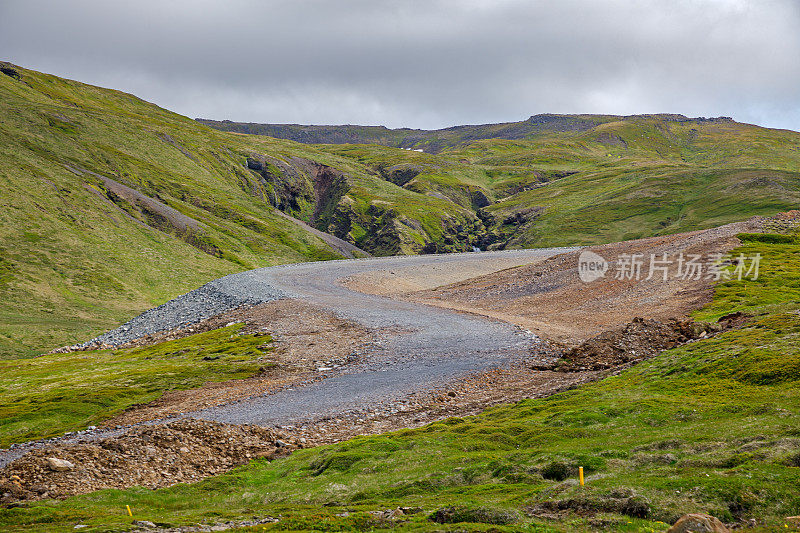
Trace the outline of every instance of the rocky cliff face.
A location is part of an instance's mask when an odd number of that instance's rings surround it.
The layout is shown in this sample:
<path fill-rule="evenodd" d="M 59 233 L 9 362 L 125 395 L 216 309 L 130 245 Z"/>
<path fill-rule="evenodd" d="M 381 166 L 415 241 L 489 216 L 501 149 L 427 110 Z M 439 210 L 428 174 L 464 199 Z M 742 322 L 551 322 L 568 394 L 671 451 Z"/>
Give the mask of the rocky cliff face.
<path fill-rule="evenodd" d="M 352 177 L 333 167 L 299 157 L 280 158 L 264 154 L 252 153 L 245 159 L 245 165 L 260 185 L 249 191 L 283 212 L 308 223 L 320 230 L 345 240 L 374 255 L 384 255 L 470 251 L 480 243 L 479 235 L 484 233 L 483 222 L 466 208 L 456 216 L 446 213 L 426 213 L 426 221 L 405 215 L 396 206 L 377 198 L 367 198 L 362 191 L 353 191 Z M 402 187 L 421 171 L 410 164 L 377 169 L 378 174 L 387 181 Z M 489 201 L 478 192 L 473 200 L 481 206 Z"/>

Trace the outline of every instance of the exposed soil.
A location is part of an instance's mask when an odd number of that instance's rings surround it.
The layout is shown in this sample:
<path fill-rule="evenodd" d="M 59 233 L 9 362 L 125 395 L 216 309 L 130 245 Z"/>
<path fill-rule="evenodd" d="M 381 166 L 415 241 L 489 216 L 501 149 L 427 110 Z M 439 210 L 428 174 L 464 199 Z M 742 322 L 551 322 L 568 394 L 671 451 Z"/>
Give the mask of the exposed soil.
<path fill-rule="evenodd" d="M 243 333 L 267 332 L 272 336 L 274 349 L 268 356 L 275 366 L 269 367 L 260 375 L 247 379 L 208 383 L 197 389 L 169 391 L 153 402 L 131 408 L 124 413 L 103 423 L 103 427 L 121 426 L 159 419 L 208 408 L 249 397 L 273 393 L 286 387 L 306 385 L 327 376 L 318 368 L 331 368 L 346 365 L 374 341 L 375 333 L 353 322 L 340 319 L 328 311 L 298 300 L 283 299 L 225 313 L 192 326 L 155 336 L 148 336 L 126 345 L 126 347 L 146 345 L 176 339 L 222 327 L 232 322 L 244 323 Z"/>
<path fill-rule="evenodd" d="M 568 345 L 575 345 L 607 330 L 620 327 L 638 317 L 666 320 L 685 317 L 711 300 L 714 282 L 704 274 L 700 279 L 676 279 L 677 263 L 673 263 L 668 272 L 668 278 L 665 282 L 660 273 L 647 281 L 650 255 L 660 259 L 665 252 L 673 261 L 681 252 L 686 257 L 699 254 L 705 263 L 710 254 L 725 253 L 739 244 L 737 233 L 758 231 L 763 223 L 761 219 L 746 221 L 708 230 L 617 243 L 587 248 L 608 260 L 610 268 L 605 277 L 589 283 L 580 282 L 577 268 L 580 251 L 565 253 L 534 264 L 513 268 L 451 285 L 408 294 L 403 297 L 412 301 L 489 316 L 516 324 L 548 339 Z M 642 279 L 616 279 L 617 259 L 623 254 L 643 254 Z"/>
<path fill-rule="evenodd" d="M 246 463 L 255 458 L 271 459 L 287 455 L 304 444 L 294 438 L 274 430 L 255 426 L 235 426 L 195 420 L 181 420 L 167 424 L 138 427 L 121 436 L 63 446 L 52 446 L 30 452 L 4 469 L 0 478 L 0 503 L 47 498 L 62 498 L 70 495 L 86 493 L 105 488 L 124 488 L 135 486 L 155 488 L 196 481 Z M 53 458 L 68 462 L 51 464 Z"/>
<path fill-rule="evenodd" d="M 457 264 L 430 264 L 407 266 L 398 266 L 376 271 L 366 272 L 340 279 L 339 283 L 348 288 L 356 291 L 384 296 L 398 296 L 443 286 L 526 264 L 537 263 L 545 258 L 521 258 L 511 254 L 488 254 L 477 253 L 471 254 L 470 261 L 462 261 Z"/>
<path fill-rule="evenodd" d="M 633 364 L 657 355 L 664 350 L 676 347 L 691 341 L 709 337 L 726 330 L 738 327 L 747 322 L 747 317 L 739 312 L 722 318 L 716 323 L 711 324 L 682 319 L 671 319 L 664 321 L 637 317 L 631 322 L 621 327 L 608 330 L 566 351 L 560 360 L 555 364 L 554 369 L 564 372 L 570 372 L 592 370 L 604 370 Z"/>

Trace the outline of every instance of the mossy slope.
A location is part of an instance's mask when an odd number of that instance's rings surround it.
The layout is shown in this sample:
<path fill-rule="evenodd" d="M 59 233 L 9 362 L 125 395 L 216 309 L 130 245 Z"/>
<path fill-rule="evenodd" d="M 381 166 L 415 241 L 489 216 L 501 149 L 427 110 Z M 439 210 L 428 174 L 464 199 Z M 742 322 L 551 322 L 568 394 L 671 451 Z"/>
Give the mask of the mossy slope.
<path fill-rule="evenodd" d="M 341 257 L 316 236 L 277 213 L 273 205 L 279 190 L 301 199 L 289 213 L 379 253 L 414 253 L 430 242 L 443 239 L 448 227 L 477 220 L 472 212 L 453 203 L 400 188 L 373 175 L 372 171 L 355 162 L 293 142 L 219 132 L 125 93 L 91 86 L 3 63 L 15 76 L 0 74 L 0 186 L 3 190 L 0 214 L 0 296 L 5 301 L 0 312 L 0 358 L 35 355 L 64 344 L 85 340 L 151 307 L 220 276 L 239 270 L 291 262 Z M 316 170 L 322 167 L 344 176 L 345 185 L 337 195 L 314 196 Z M 270 180 L 246 165 L 248 158 L 267 159 L 284 165 Z M 304 187 L 312 192 L 303 197 Z"/>

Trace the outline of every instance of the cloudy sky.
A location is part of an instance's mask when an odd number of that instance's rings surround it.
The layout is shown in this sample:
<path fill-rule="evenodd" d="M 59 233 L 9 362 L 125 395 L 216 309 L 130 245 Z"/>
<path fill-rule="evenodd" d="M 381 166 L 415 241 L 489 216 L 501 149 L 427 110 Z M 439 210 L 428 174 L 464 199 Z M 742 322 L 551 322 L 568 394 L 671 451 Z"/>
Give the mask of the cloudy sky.
<path fill-rule="evenodd" d="M 800 0 L 385 0 L 252 0 L 134 1 L 0 0 L 0 58 L 20 65 L 98 85 L 121 89 L 188 116 L 255 122 L 333 124 L 381 124 L 393 127 L 435 128 L 458 124 L 520 120 L 538 112 L 622 114 L 672 112 L 695 116 L 731 116 L 740 121 L 800 130 Z"/>

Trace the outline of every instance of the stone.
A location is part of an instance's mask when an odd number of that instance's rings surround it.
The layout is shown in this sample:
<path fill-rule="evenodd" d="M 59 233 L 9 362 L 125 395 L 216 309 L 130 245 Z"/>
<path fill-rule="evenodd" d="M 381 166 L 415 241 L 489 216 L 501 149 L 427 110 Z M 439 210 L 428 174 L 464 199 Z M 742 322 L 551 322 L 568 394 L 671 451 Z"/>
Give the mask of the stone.
<path fill-rule="evenodd" d="M 681 517 L 666 533 L 730 533 L 730 531 L 721 521 L 714 517 L 709 515 L 696 513 L 698 514 L 688 514 Z"/>
<path fill-rule="evenodd" d="M 260 162 L 252 158 L 248 157 L 246 161 L 246 165 L 248 169 L 252 170 L 259 171 L 259 172 L 263 170 L 263 164 Z"/>
<path fill-rule="evenodd" d="M 18 71 L 4 64 L 4 65 L 0 66 L 0 72 L 8 76 L 18 80 L 20 79 L 20 75 L 19 75 Z"/>
<path fill-rule="evenodd" d="M 69 471 L 74 469 L 75 465 L 69 461 L 53 457 L 46 458 L 47 465 L 51 470 L 56 471 Z"/>
<path fill-rule="evenodd" d="M 144 520 L 136 520 L 132 522 L 132 525 L 139 527 L 148 528 L 157 528 L 156 524 L 150 521 Z"/>

